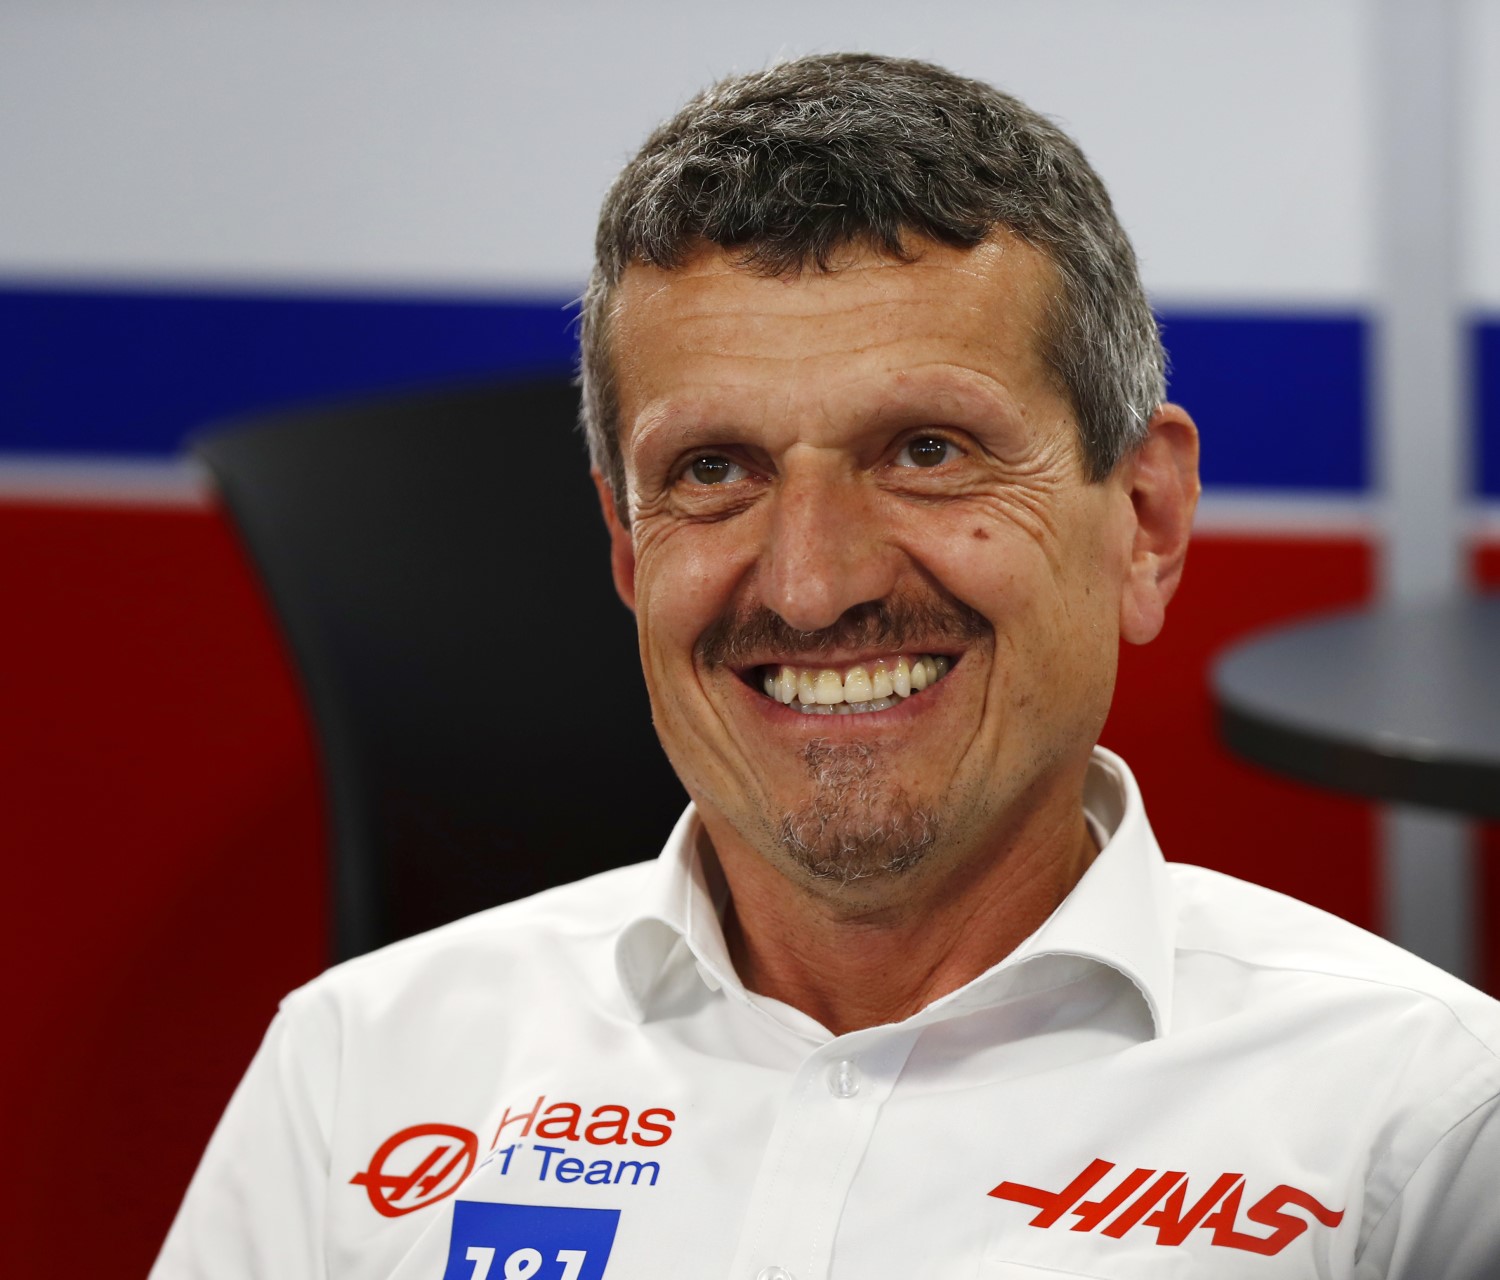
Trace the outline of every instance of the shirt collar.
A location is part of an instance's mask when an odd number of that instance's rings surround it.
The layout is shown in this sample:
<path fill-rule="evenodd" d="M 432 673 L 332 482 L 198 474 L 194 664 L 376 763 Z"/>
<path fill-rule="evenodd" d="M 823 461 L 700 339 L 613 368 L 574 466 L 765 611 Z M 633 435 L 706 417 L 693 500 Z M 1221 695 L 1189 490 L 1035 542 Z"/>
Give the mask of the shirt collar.
<path fill-rule="evenodd" d="M 945 1016 L 998 1002 L 1013 993 L 1023 966 L 1042 957 L 1071 957 L 1102 964 L 1122 974 L 1135 986 L 1149 1011 L 1156 1037 L 1166 1036 L 1170 1025 L 1175 931 L 1165 864 L 1146 817 L 1137 782 L 1121 758 L 1096 746 L 1085 783 L 1084 809 L 1108 838 L 1080 881 L 1049 918 L 1008 956 L 961 989 L 941 999 L 917 1016 Z M 676 965 L 694 965 L 709 988 L 741 993 L 719 924 L 725 889 L 714 865 L 701 854 L 702 827 L 691 805 L 680 819 L 652 871 L 642 896 L 616 941 L 616 972 L 629 1008 L 637 1019 L 645 1019 L 652 993 L 667 972 Z"/>
<path fill-rule="evenodd" d="M 1085 783 L 1084 807 L 1109 836 L 1105 844 L 1076 886 L 1043 925 L 992 972 L 1045 955 L 1070 956 L 1096 961 L 1120 972 L 1134 984 L 1148 1008 L 1157 1038 L 1167 1035 L 1170 1027 L 1175 953 L 1175 915 L 1165 863 L 1146 816 L 1137 782 L 1122 758 L 1096 746 Z"/>
<path fill-rule="evenodd" d="M 700 844 L 706 838 L 694 806 L 690 805 L 677 822 L 659 858 L 652 867 L 638 910 L 627 919 L 617 939 L 615 953 L 617 974 L 631 1011 L 639 1019 L 644 1018 L 648 1001 L 670 963 L 695 963 L 706 985 L 713 989 L 738 986 L 721 928 L 720 913 L 725 895 L 721 877 L 702 855 Z"/>

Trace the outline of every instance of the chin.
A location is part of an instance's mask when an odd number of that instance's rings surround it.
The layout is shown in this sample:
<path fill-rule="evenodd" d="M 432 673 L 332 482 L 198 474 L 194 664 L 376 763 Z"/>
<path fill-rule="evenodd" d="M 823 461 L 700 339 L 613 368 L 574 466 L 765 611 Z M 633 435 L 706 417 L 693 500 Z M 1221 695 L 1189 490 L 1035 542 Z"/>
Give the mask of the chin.
<path fill-rule="evenodd" d="M 806 803 L 784 814 L 775 826 L 774 839 L 781 853 L 805 874 L 817 880 L 847 885 L 874 878 L 904 875 L 917 867 L 937 842 L 940 826 L 937 814 L 902 793 L 877 763 L 877 753 L 863 742 L 833 743 L 825 741 L 809 743 L 802 753 L 814 788 Z"/>

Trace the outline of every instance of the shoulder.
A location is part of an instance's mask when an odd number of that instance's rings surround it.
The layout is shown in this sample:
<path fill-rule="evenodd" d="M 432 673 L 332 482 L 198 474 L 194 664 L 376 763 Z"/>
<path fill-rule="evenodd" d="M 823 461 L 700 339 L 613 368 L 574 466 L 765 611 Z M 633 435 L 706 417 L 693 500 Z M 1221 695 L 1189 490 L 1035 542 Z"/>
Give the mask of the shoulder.
<path fill-rule="evenodd" d="M 457 1001 L 510 1002 L 519 994 L 541 995 L 543 988 L 561 986 L 604 989 L 619 929 L 639 912 L 655 862 L 646 862 L 613 870 L 482 911 L 335 966 L 289 996 L 282 1007 L 295 1017 L 298 1010 L 336 1012 L 340 1020 L 452 1009 Z"/>
<path fill-rule="evenodd" d="M 1168 872 L 1176 909 L 1178 966 L 1191 965 L 1193 957 L 1217 961 L 1257 976 L 1261 992 L 1279 991 L 1292 1005 L 1311 1013 L 1335 1010 L 1401 1018 L 1408 1029 L 1419 1023 L 1500 1073 L 1500 1002 L 1392 943 L 1331 914 L 1267 888 L 1196 866 L 1169 862 Z M 1370 1028 L 1387 1038 L 1398 1030 L 1388 1021 Z"/>

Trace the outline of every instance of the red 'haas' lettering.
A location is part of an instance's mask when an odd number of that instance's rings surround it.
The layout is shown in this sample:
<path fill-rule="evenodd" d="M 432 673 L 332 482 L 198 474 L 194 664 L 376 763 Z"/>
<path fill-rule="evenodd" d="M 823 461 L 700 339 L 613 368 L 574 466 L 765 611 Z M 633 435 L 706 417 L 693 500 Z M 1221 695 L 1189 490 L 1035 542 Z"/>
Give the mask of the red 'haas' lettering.
<path fill-rule="evenodd" d="M 672 1124 L 676 1119 L 675 1111 L 661 1107 L 645 1108 L 633 1117 L 630 1108 L 616 1104 L 607 1104 L 596 1107 L 586 1115 L 582 1104 L 566 1101 L 548 1102 L 545 1095 L 540 1095 L 531 1109 L 514 1113 L 507 1107 L 496 1129 L 491 1149 L 499 1147 L 508 1126 L 519 1125 L 519 1129 L 507 1135 L 513 1139 L 533 1136 L 555 1140 L 581 1141 L 598 1146 L 631 1144 L 644 1147 L 661 1146 L 672 1136 Z"/>
<path fill-rule="evenodd" d="M 1211 1232 L 1209 1244 L 1270 1256 L 1278 1253 L 1308 1229 L 1310 1218 L 1331 1229 L 1341 1222 L 1344 1212 L 1329 1209 L 1308 1193 L 1284 1183 L 1277 1186 L 1244 1211 L 1249 1222 L 1272 1230 L 1265 1236 L 1240 1231 L 1237 1227 L 1246 1180 L 1241 1173 L 1223 1173 L 1197 1197 L 1189 1200 L 1187 1175 L 1184 1171 L 1135 1168 L 1095 1199 L 1084 1199 L 1116 1166 L 1111 1162 L 1096 1158 L 1062 1189 L 1056 1192 L 1009 1181 L 1001 1182 L 988 1195 L 1039 1209 L 1028 1225 L 1048 1229 L 1070 1214 L 1079 1222 L 1067 1225 L 1074 1231 L 1091 1232 L 1102 1227 L 1101 1235 L 1118 1239 L 1139 1225 L 1157 1232 L 1156 1244 L 1171 1246 L 1182 1245 L 1195 1228 Z M 1288 1208 L 1300 1210 L 1301 1214 L 1287 1213 Z"/>

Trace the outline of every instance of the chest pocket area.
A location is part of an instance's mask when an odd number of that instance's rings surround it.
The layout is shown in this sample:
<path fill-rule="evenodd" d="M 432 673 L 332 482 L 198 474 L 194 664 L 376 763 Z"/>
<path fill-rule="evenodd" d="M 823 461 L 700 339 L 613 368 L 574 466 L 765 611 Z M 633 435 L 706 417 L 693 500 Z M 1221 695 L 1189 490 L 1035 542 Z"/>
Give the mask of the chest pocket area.
<path fill-rule="evenodd" d="M 1204 1260 L 1187 1249 L 1161 1248 L 1151 1241 L 1102 1240 L 1063 1229 L 1045 1230 L 1012 1226 L 995 1230 L 987 1240 L 976 1275 L 979 1280 L 1125 1280 L 1201 1280 L 1206 1271 L 1219 1276 L 1220 1270 L 1204 1266 Z M 1223 1274 L 1236 1277 L 1242 1273 L 1232 1265 Z"/>
<path fill-rule="evenodd" d="M 1201 1280 L 1202 1268 L 1195 1272 L 1190 1266 L 1182 1266 L 1189 1260 L 1162 1256 L 1142 1256 L 1132 1253 L 1094 1263 L 1062 1259 L 1055 1265 L 1033 1261 L 1017 1261 L 992 1249 L 986 1251 L 975 1280 L 1176 1280 L 1191 1277 Z"/>

